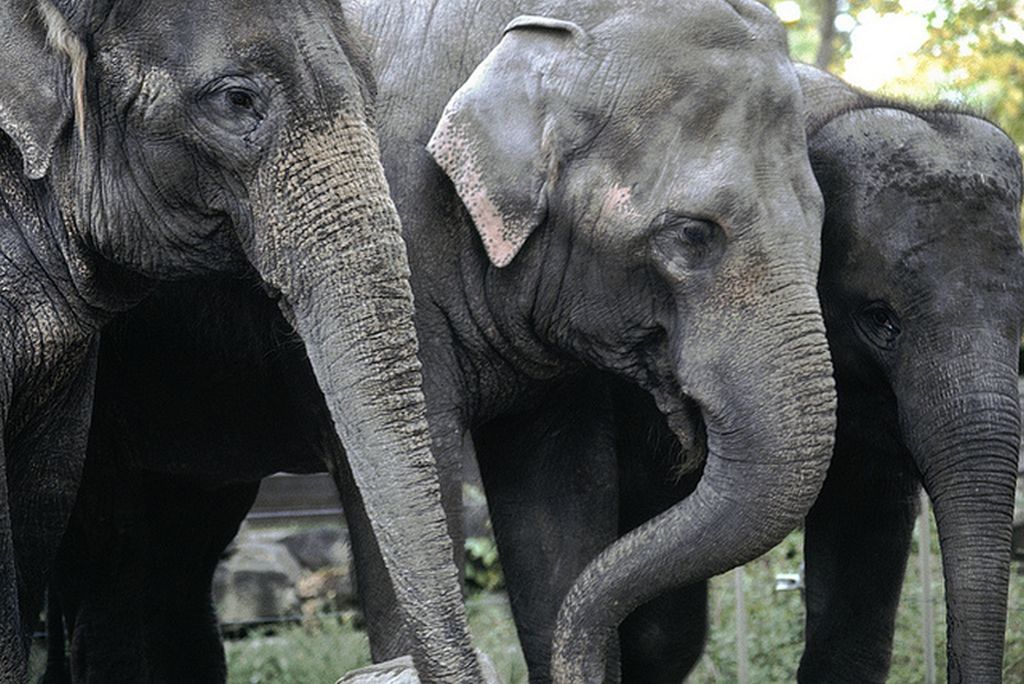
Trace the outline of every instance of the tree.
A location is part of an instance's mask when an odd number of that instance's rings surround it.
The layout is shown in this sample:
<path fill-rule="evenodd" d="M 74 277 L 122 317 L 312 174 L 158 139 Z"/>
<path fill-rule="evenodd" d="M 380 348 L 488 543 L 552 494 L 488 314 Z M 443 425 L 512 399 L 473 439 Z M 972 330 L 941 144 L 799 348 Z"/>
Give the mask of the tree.
<path fill-rule="evenodd" d="M 888 72 L 871 81 L 882 93 L 927 102 L 941 99 L 970 107 L 992 118 L 1024 149 L 1024 3 L 1019 0 L 780 0 L 772 4 L 790 30 L 791 52 L 795 59 L 815 63 L 859 85 L 851 70 L 860 57 L 854 48 L 871 51 L 872 45 L 857 44 L 858 32 L 868 33 L 895 17 L 921 37 L 911 53 L 888 65 L 879 65 Z M 891 46 L 875 45 L 880 50 Z"/>

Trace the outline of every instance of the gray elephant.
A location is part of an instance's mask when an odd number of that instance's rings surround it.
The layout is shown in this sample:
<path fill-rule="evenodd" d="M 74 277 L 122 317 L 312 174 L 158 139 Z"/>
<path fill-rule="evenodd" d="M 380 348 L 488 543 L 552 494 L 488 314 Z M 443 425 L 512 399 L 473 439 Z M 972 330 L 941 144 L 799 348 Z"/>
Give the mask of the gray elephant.
<path fill-rule="evenodd" d="M 826 73 L 802 65 L 797 67 L 808 106 L 808 137 L 811 162 L 826 202 L 819 289 L 836 376 L 839 409 L 836 447 L 825 485 L 806 520 L 807 644 L 797 675 L 800 682 L 884 682 L 889 671 L 896 613 L 921 484 L 931 497 L 938 525 L 946 579 L 949 682 L 1001 682 L 1014 489 L 1020 429 L 1017 382 L 1018 347 L 1024 315 L 1024 259 L 1020 245 L 1021 162 L 1013 142 L 989 121 L 955 110 L 917 108 L 859 93 Z M 679 477 L 680 446 L 655 406 L 640 393 L 618 381 L 589 376 L 567 384 L 528 414 L 494 422 L 474 435 L 515 617 L 534 681 L 545 681 L 559 602 L 596 549 L 690 495 L 700 476 Z M 706 628 L 706 584 L 700 583 L 666 593 L 632 614 L 619 631 L 624 682 L 679 682 L 700 657 Z M 651 574 L 671 572 L 671 566 L 652 564 Z M 554 429 L 572 419 L 573 431 Z M 557 518 L 563 527 L 542 524 Z M 643 563 L 657 554 L 639 554 Z"/>
<path fill-rule="evenodd" d="M 705 482 L 693 497 L 603 558 L 634 573 L 631 555 L 651 535 L 664 539 L 665 560 L 680 568 L 664 582 L 697 581 L 762 553 L 800 522 L 820 488 L 832 449 L 835 392 L 815 287 L 822 205 L 806 156 L 800 91 L 786 52 L 784 31 L 770 11 L 753 1 L 501 3 L 501 9 L 457 0 L 365 3 L 362 16 L 378 78 L 382 154 L 409 250 L 429 422 L 453 537 L 460 539 L 461 443 L 468 430 L 523 410 L 583 368 L 604 368 L 652 396 L 671 424 L 686 430 L 694 410 L 711 426 Z M 209 578 L 217 553 L 245 511 L 253 480 L 276 469 L 315 469 L 319 452 L 338 448 L 322 431 L 324 411 L 304 359 L 281 322 L 245 288 L 226 281 L 215 299 L 195 283 L 166 287 L 104 339 L 87 489 L 65 548 L 58 599 L 67 617 L 77 663 L 87 671 L 133 660 L 177 662 L 192 682 L 221 677 L 218 652 L 209 603 Z M 412 642 L 365 524 L 372 516 L 339 470 L 375 660 L 408 652 Z M 629 607 L 625 600 L 610 611 L 602 600 L 566 624 L 568 643 L 581 646 L 558 676 L 573 683 L 604 672 L 603 643 L 591 635 L 611 631 Z M 176 645 L 152 625 L 153 615 L 170 616 L 166 624 L 193 625 L 187 653 L 166 658 Z M 194 539 L 195 557 L 160 550 L 152 539 Z M 139 589 L 137 603 L 104 599 L 143 582 L 149 587 L 175 586 L 179 592 Z M 739 483 L 752 481 L 764 488 L 748 505 L 734 505 Z M 742 529 L 723 545 L 718 529 Z M 101 526 L 109 518 L 132 524 Z M 121 655 L 97 659 L 89 651 Z"/>
<path fill-rule="evenodd" d="M 379 532 L 380 548 L 417 645 L 413 650 L 421 669 L 440 678 L 462 663 L 456 659 L 469 645 L 428 436 L 412 316 L 412 298 L 398 216 L 389 195 L 369 110 L 372 88 L 364 57 L 353 48 L 340 10 L 328 0 L 288 4 L 243 1 L 179 4 L 159 2 L 12 0 L 0 5 L 0 221 L 2 321 L 2 450 L 0 454 L 0 681 L 25 681 L 27 637 L 41 607 L 46 580 L 75 496 L 83 459 L 92 398 L 97 332 L 105 322 L 138 303 L 157 280 L 215 274 L 269 292 L 306 346 L 315 383 L 326 394 L 329 430 L 341 433 L 359 490 Z"/>

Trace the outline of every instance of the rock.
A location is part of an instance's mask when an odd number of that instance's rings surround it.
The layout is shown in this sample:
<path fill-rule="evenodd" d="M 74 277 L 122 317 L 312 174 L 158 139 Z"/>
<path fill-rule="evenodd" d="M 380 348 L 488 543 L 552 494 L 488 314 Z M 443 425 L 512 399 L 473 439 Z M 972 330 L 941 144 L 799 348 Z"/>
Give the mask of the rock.
<path fill-rule="evenodd" d="M 399 658 L 357 669 L 346 674 L 339 679 L 336 684 L 420 684 L 420 680 L 414 666 L 411 656 L 404 656 Z M 501 684 L 495 667 L 489 657 L 477 648 L 476 653 L 483 675 L 483 684 Z"/>
<path fill-rule="evenodd" d="M 404 656 L 393 660 L 375 664 L 354 670 L 341 677 L 336 684 L 420 684 L 420 680 L 414 667 L 412 656 Z"/>
<path fill-rule="evenodd" d="M 240 545 L 259 543 L 274 544 L 280 543 L 281 540 L 294 532 L 290 529 L 286 528 L 268 527 L 260 527 L 252 526 L 240 532 L 236 536 L 235 541 Z"/>
<path fill-rule="evenodd" d="M 348 568 L 340 568 L 334 567 L 305 574 L 296 586 L 296 592 L 302 603 L 302 614 L 310 617 L 326 612 L 332 612 L 355 606 L 357 602 L 354 587 L 353 579 Z"/>
<path fill-rule="evenodd" d="M 480 664 L 485 684 L 501 684 L 495 665 L 487 654 L 476 648 L 477 659 Z"/>
<path fill-rule="evenodd" d="M 329 567 L 347 567 L 351 564 L 347 530 L 336 526 L 311 528 L 293 532 L 279 539 L 279 543 L 285 546 L 304 568 L 314 571 Z"/>
<path fill-rule="evenodd" d="M 294 588 L 302 573 L 300 566 L 285 547 L 277 544 L 257 542 L 243 542 L 238 545 L 234 554 L 218 566 L 214 579 L 213 591 L 219 617 L 222 624 L 238 624 L 254 622 L 267 618 L 297 616 L 300 610 L 298 597 Z"/>
<path fill-rule="evenodd" d="M 466 538 L 483 537 L 491 537 L 492 533 L 487 502 L 482 487 L 468 483 L 463 485 L 463 507 L 464 533 Z"/>

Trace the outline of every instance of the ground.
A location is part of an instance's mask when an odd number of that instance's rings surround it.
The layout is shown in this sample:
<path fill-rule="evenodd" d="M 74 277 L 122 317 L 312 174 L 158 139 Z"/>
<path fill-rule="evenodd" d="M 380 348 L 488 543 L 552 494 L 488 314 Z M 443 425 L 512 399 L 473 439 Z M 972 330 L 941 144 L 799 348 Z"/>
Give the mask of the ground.
<path fill-rule="evenodd" d="M 319 625 L 279 627 L 227 643 L 230 684 L 304 684 L 308 682 L 329 682 L 345 671 L 368 662 L 368 642 L 350 618 L 323 620 Z M 775 592 L 775 575 L 798 571 L 803 535 L 796 531 L 782 545 L 744 568 L 744 599 L 746 604 L 750 683 L 793 682 L 802 647 L 803 607 L 800 591 Z M 506 602 L 499 592 L 475 594 L 468 603 L 470 620 L 476 644 L 492 657 L 504 681 L 510 684 L 526 683 L 526 674 Z M 707 653 L 689 681 L 694 684 L 738 682 L 734 582 L 730 574 L 713 581 L 710 612 L 712 627 Z M 921 582 L 916 535 L 901 602 L 890 684 L 919 684 L 925 680 L 922 634 Z M 1014 561 L 1010 592 L 1004 679 L 1008 682 L 1024 682 L 1024 562 Z M 934 610 L 936 665 L 940 682 L 945 678 L 945 620 L 940 559 L 933 526 L 931 544 L 933 552 L 930 583 Z"/>

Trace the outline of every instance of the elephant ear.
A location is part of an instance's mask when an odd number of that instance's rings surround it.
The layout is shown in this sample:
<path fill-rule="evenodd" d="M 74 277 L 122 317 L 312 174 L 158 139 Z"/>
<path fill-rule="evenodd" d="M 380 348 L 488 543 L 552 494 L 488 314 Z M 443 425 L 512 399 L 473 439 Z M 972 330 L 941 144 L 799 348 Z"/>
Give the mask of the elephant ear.
<path fill-rule="evenodd" d="M 582 29 L 574 23 L 542 17 L 520 16 L 508 25 L 500 42 L 449 101 L 426 148 L 452 182 L 478 230 L 491 263 L 500 268 L 510 263 L 533 230 L 543 221 L 547 210 L 547 195 L 557 163 L 552 138 L 554 133 L 553 104 L 556 96 L 547 78 L 555 62 L 574 46 L 587 39 Z"/>
<path fill-rule="evenodd" d="M 6 0 L 0 4 L 0 98 L 0 129 L 12 139 L 20 151 L 27 177 L 37 179 L 46 175 L 56 140 L 72 115 L 74 105 L 84 110 L 82 91 L 85 63 L 85 49 L 68 25 L 63 15 L 47 0 Z M 73 88 L 69 87 L 69 72 L 75 82 Z M 72 69 L 66 68 L 70 57 Z"/>

